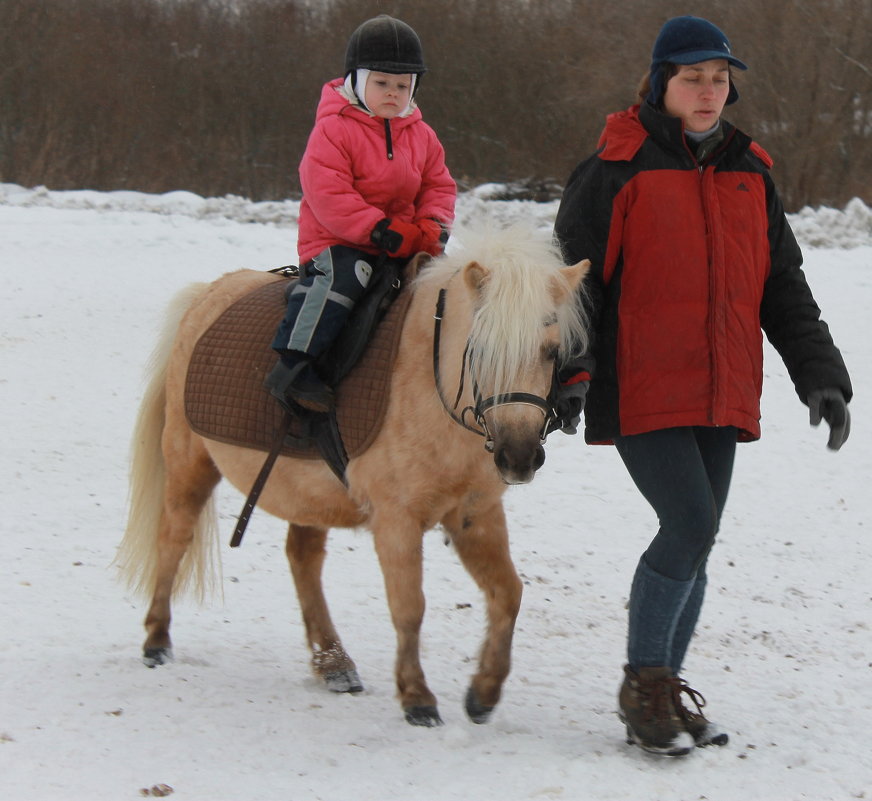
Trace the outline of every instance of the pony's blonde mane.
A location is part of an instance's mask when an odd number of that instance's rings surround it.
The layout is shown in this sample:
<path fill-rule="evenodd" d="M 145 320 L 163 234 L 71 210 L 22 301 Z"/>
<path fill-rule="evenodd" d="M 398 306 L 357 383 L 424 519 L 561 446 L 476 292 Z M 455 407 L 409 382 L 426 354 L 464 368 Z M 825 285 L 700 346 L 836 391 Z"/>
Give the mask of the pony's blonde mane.
<path fill-rule="evenodd" d="M 568 290 L 568 284 L 560 269 L 565 266 L 559 250 L 549 232 L 519 222 L 503 228 L 487 223 L 472 229 L 459 229 L 454 232 L 454 248 L 423 270 L 418 281 L 445 283 L 468 264 L 474 261 L 487 268 L 491 273 L 474 314 L 470 338 L 470 352 L 474 357 L 477 380 L 496 394 L 511 390 L 511 380 L 540 358 L 544 325 L 556 322 L 559 330 L 559 352 L 562 359 L 587 346 L 586 320 L 580 292 L 568 293 L 569 302 L 556 303 L 554 290 L 555 282 Z"/>

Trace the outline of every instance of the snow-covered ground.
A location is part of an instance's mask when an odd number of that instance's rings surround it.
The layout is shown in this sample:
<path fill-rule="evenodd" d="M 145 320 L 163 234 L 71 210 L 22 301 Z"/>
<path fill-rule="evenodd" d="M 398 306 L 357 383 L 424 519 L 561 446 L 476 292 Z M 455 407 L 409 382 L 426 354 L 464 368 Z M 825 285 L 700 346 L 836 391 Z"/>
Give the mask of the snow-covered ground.
<path fill-rule="evenodd" d="M 872 537 L 868 477 L 872 474 L 869 311 L 872 306 L 872 211 L 857 200 L 841 211 L 807 209 L 790 219 L 805 249 L 807 275 L 855 380 L 852 437 L 839 454 L 825 450 L 826 431 L 811 428 L 779 359 L 767 349 L 762 441 L 741 447 L 720 541 L 711 556 L 709 595 L 686 668 L 688 681 L 708 697 L 707 712 L 733 733 L 728 747 L 701 749 L 684 760 L 657 760 L 624 743 L 613 705 L 624 662 L 625 602 L 633 569 L 654 528 L 652 513 L 632 486 L 612 448 L 587 448 L 579 437 L 551 436 L 546 464 L 532 484 L 506 493 L 513 553 L 526 584 L 509 681 L 492 723 L 479 727 L 467 721 L 461 705 L 483 629 L 483 606 L 477 590 L 437 531 L 427 536 L 424 664 L 447 725 L 430 731 L 405 724 L 393 694 L 394 636 L 369 535 L 362 531 L 335 531 L 325 579 L 334 617 L 367 689 L 361 696 L 330 695 L 311 676 L 297 604 L 283 553 L 284 524 L 257 510 L 241 549 L 224 551 L 224 599 L 202 608 L 185 601 L 174 608 L 175 663 L 150 671 L 139 662 L 146 602 L 127 594 L 110 566 L 125 523 L 128 443 L 142 388 L 142 372 L 166 305 L 177 289 L 239 267 L 268 268 L 294 262 L 297 204 L 131 193 L 59 192 L 4 185 L 0 187 L 0 357 L 2 537 L 0 541 L 0 799 L 122 801 L 165 783 L 180 801 L 508 801 L 523 799 L 709 801 L 872 800 L 872 757 L 867 739 L 872 708 Z M 557 204 L 496 203 L 484 187 L 461 198 L 458 215 L 532 216 L 550 226 Z M 219 506 L 225 544 L 244 498 L 222 484 Z"/>

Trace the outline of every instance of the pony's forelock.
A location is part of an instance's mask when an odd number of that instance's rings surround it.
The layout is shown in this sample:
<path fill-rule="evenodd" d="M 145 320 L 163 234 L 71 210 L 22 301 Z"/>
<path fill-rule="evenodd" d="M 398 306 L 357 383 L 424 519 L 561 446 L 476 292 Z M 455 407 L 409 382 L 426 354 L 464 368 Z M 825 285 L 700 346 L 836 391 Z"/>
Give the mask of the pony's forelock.
<path fill-rule="evenodd" d="M 521 223 L 500 227 L 490 222 L 473 228 L 456 229 L 453 234 L 453 248 L 424 270 L 419 280 L 442 281 L 474 261 L 487 268 L 491 276 L 483 288 L 482 301 L 475 312 L 471 337 L 471 348 L 478 380 L 497 393 L 509 390 L 511 379 L 539 358 L 544 324 L 556 320 L 560 334 L 559 350 L 562 356 L 587 345 L 585 321 L 579 293 L 572 293 L 561 270 L 565 265 L 549 231 Z M 554 282 L 564 287 L 569 302 L 555 303 Z"/>

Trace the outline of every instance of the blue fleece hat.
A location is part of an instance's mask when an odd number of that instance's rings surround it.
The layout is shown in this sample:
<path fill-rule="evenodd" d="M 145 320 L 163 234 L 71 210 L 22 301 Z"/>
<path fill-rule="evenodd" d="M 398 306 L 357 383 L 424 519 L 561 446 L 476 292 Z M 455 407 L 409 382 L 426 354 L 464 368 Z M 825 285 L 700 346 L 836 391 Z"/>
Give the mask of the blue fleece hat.
<path fill-rule="evenodd" d="M 692 16 L 683 16 L 669 19 L 662 27 L 654 44 L 650 69 L 650 91 L 645 100 L 656 106 L 662 99 L 665 89 L 663 78 L 665 64 L 690 65 L 713 59 L 726 59 L 729 64 L 741 70 L 747 70 L 747 65 L 731 54 L 729 41 L 722 31 L 712 23 L 704 19 Z M 731 79 L 729 92 L 726 105 L 734 103 L 738 98 L 738 93 Z"/>

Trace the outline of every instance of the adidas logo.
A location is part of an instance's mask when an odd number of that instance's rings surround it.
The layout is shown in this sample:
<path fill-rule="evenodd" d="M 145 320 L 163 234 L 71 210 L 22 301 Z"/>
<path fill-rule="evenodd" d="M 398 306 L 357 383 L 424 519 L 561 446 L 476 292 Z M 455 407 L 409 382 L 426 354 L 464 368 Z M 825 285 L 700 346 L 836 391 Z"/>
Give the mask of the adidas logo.
<path fill-rule="evenodd" d="M 750 190 L 744 182 L 740 182 L 736 187 L 737 191 L 751 192 L 750 191 Z"/>

